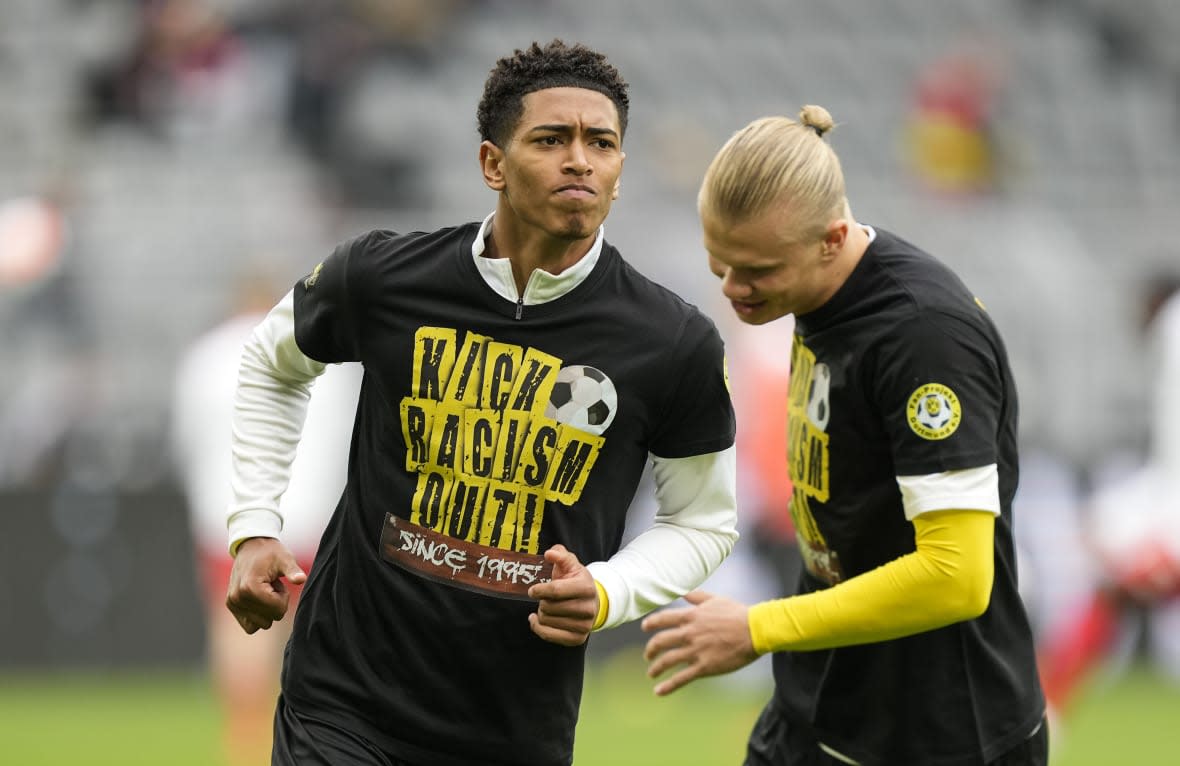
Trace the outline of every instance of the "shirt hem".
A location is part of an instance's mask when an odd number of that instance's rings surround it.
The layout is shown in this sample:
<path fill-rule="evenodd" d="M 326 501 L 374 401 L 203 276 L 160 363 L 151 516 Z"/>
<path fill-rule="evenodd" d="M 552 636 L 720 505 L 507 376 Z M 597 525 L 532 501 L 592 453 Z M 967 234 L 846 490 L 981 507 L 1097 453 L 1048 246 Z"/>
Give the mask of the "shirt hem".
<path fill-rule="evenodd" d="M 566 758 L 542 759 L 533 754 L 523 759 L 515 753 L 511 760 L 501 760 L 482 753 L 476 756 L 440 752 L 390 736 L 369 722 L 343 711 L 338 713 L 320 708 L 295 694 L 284 690 L 283 695 L 289 705 L 299 709 L 299 715 L 335 726 L 354 733 L 366 739 L 380 750 L 396 759 L 422 766 L 518 766 L 524 762 L 536 766 L 570 766 L 573 761 L 572 751 Z M 473 743 L 473 747 L 478 751 L 479 743 Z M 311 713 L 304 712 L 309 709 L 315 711 Z"/>

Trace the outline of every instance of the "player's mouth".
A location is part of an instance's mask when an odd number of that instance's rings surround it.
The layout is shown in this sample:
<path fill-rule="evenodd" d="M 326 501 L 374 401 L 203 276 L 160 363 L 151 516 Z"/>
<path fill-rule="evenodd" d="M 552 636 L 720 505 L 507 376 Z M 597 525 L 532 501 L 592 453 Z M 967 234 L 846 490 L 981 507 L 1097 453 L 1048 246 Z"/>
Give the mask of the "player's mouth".
<path fill-rule="evenodd" d="M 558 188 L 555 193 L 560 197 L 572 199 L 587 199 L 596 196 L 597 192 L 589 186 L 578 184 L 570 184 Z"/>
<path fill-rule="evenodd" d="M 743 301 L 731 300 L 731 305 L 736 313 L 740 316 L 750 316 L 756 313 L 765 306 L 766 301 Z"/>

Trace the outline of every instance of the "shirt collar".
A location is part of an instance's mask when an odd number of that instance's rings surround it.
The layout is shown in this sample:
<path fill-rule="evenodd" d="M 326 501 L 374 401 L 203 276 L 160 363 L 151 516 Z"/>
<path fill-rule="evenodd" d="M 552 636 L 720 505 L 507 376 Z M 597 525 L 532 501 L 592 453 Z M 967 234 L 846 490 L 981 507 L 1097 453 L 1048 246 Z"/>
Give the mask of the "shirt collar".
<path fill-rule="evenodd" d="M 518 296 L 510 260 L 506 258 L 495 258 L 485 257 L 486 241 L 491 232 L 491 222 L 494 216 L 494 212 L 484 219 L 471 248 L 475 265 L 488 286 L 505 299 L 525 305 L 534 305 L 546 303 L 567 294 L 587 278 L 593 270 L 600 256 L 604 239 L 604 227 L 599 226 L 593 246 L 578 262 L 557 275 L 538 269 L 531 274 L 522 297 Z"/>

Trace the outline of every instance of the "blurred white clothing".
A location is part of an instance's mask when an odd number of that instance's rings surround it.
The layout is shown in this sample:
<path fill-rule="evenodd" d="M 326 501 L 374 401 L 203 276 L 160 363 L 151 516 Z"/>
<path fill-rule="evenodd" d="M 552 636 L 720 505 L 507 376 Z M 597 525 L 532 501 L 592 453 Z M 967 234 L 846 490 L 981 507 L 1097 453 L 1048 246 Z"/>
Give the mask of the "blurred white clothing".
<path fill-rule="evenodd" d="M 226 551 L 226 512 L 230 502 L 231 424 L 242 348 L 255 326 L 266 316 L 260 313 L 235 316 L 198 338 L 180 360 L 174 387 L 172 437 L 173 453 L 190 507 L 193 538 L 201 549 Z M 299 444 L 288 489 L 281 499 L 284 521 L 281 540 L 298 555 L 316 549 L 324 527 L 335 508 L 344 487 L 353 426 L 362 373 L 360 364 L 330 365 L 314 383 L 302 437 Z"/>
<path fill-rule="evenodd" d="M 1151 591 L 1168 592 L 1180 578 L 1180 294 L 1176 294 L 1163 305 L 1151 324 L 1152 395 L 1150 446 L 1146 463 L 1100 482 L 1090 502 L 1090 541 L 1116 580 L 1128 580 L 1151 595 Z"/>

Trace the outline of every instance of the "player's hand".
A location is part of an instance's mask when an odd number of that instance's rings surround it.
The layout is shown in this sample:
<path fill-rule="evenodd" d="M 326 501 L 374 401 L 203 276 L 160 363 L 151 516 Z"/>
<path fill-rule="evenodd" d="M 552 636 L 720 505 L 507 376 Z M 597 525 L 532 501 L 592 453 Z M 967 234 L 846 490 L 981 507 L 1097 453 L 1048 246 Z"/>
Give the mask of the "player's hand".
<path fill-rule="evenodd" d="M 666 609 L 650 615 L 641 622 L 643 631 L 654 633 L 645 646 L 644 657 L 649 663 L 648 676 L 654 679 L 676 666 L 684 666 L 672 676 L 656 685 L 654 691 L 661 696 L 669 694 L 698 678 L 732 672 L 754 661 L 758 656 L 753 646 L 748 624 L 748 607 L 740 603 L 701 591 L 693 591 L 683 598 L 694 606 Z"/>
<path fill-rule="evenodd" d="M 264 537 L 248 538 L 239 545 L 230 576 L 226 605 L 247 634 L 252 634 L 261 629 L 269 629 L 274 622 L 282 619 L 288 609 L 290 593 L 284 580 L 295 585 L 304 584 L 306 577 L 290 550 L 277 539 Z"/>
<path fill-rule="evenodd" d="M 589 571 L 574 554 L 560 544 L 552 547 L 545 552 L 545 560 L 554 564 L 552 578 L 549 582 L 533 585 L 529 590 L 529 596 L 539 601 L 537 611 L 529 615 L 529 621 L 532 631 L 544 640 L 567 646 L 577 646 L 585 643 L 593 627 L 598 607 L 598 595 L 594 580 Z"/>

